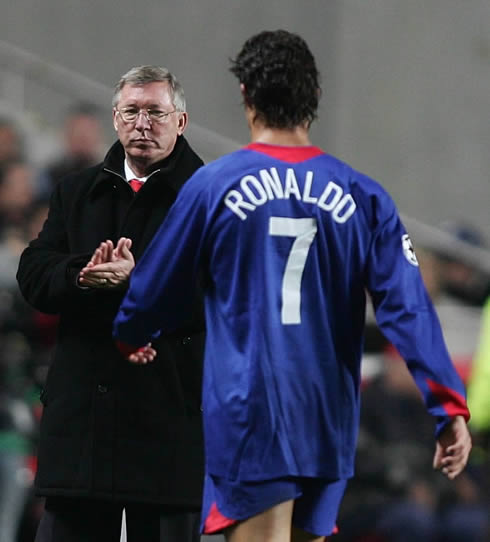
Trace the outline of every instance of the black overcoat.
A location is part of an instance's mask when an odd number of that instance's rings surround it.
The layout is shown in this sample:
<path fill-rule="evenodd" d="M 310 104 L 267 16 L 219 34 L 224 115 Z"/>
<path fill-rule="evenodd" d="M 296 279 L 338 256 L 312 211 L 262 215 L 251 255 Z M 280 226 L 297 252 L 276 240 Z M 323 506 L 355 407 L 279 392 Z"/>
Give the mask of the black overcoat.
<path fill-rule="evenodd" d="M 103 163 L 66 178 L 55 187 L 51 200 L 48 217 L 38 238 L 32 241 L 21 256 L 17 277 L 21 292 L 31 305 L 41 311 L 60 315 L 57 343 L 42 395 L 44 407 L 41 424 L 36 487 L 39 495 L 80 496 L 196 507 L 200 506 L 203 477 L 203 450 L 200 402 L 204 331 L 202 305 L 197 296 L 194 314 L 185 327 L 154 342 L 158 354 L 153 364 L 133 365 L 124 359 L 113 344 L 112 323 L 125 291 L 82 289 L 76 286 L 76 276 L 102 241 L 110 239 L 116 244 L 121 236 L 133 239 L 132 251 L 137 261 L 169 210 L 181 186 L 203 162 L 180 135 L 173 152 L 148 179 L 136 195 L 124 178 L 124 151 L 119 141 L 110 149 Z"/>

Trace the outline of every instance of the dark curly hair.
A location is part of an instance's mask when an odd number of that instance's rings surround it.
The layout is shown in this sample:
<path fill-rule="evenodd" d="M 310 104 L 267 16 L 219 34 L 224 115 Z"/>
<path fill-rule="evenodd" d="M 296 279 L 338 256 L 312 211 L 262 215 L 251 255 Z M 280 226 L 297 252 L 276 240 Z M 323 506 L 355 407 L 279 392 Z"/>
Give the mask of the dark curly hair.
<path fill-rule="evenodd" d="M 255 110 L 257 118 L 271 128 L 290 129 L 306 122 L 309 126 L 316 117 L 320 94 L 319 75 L 314 58 L 305 41 L 299 36 L 284 30 L 264 31 L 248 39 L 235 59 L 231 59 L 231 71 L 245 87 L 244 103 Z"/>

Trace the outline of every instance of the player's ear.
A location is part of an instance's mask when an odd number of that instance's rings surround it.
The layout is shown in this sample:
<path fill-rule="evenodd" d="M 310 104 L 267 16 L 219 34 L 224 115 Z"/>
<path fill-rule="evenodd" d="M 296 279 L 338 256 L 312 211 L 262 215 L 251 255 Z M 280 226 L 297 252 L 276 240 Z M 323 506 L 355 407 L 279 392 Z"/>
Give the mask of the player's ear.
<path fill-rule="evenodd" d="M 242 83 L 240 83 L 240 90 L 242 97 L 242 102 L 245 107 L 251 107 L 249 101 L 247 93 L 247 90 L 244 84 Z"/>

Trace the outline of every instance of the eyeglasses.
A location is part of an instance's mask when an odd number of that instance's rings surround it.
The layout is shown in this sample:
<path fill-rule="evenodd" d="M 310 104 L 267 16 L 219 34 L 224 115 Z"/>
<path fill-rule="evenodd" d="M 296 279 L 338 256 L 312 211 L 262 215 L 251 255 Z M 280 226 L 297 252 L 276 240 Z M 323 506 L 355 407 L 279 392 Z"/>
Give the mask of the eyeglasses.
<path fill-rule="evenodd" d="M 177 112 L 177 109 L 169 112 L 165 112 L 158 109 L 147 109 L 145 108 L 139 109 L 135 107 L 129 107 L 120 109 L 115 108 L 115 111 L 121 116 L 122 120 L 126 123 L 134 123 L 142 112 L 150 123 L 155 123 L 160 124 L 165 122 L 170 114 Z"/>

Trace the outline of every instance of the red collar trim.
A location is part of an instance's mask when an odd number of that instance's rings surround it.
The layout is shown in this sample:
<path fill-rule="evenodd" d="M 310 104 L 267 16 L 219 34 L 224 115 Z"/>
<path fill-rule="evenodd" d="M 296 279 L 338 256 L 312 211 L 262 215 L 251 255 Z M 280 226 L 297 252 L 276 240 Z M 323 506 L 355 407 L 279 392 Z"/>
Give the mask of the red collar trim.
<path fill-rule="evenodd" d="M 301 162 L 318 156 L 325 153 L 322 150 L 314 146 L 285 146 L 261 143 L 251 143 L 244 148 L 247 149 L 263 153 L 271 157 L 288 162 L 295 163 Z"/>

